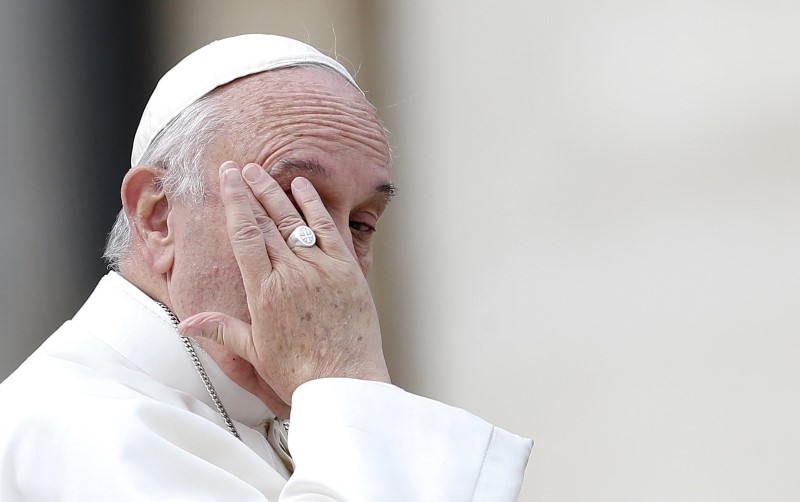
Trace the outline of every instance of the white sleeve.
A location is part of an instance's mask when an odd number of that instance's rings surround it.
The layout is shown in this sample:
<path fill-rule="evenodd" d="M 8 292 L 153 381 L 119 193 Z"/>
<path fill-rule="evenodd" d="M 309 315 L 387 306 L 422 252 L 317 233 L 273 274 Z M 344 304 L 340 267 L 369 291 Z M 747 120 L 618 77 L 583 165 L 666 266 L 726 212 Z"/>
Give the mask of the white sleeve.
<path fill-rule="evenodd" d="M 532 442 L 497 428 L 464 411 L 414 395 L 387 384 L 341 379 L 318 380 L 301 385 L 294 394 L 289 444 L 297 468 L 287 483 L 265 460 L 219 425 L 186 409 L 140 395 L 115 383 L 92 378 L 93 387 L 78 395 L 48 380 L 46 385 L 17 389 L 21 395 L 0 394 L 16 404 L 0 417 L 0 501 L 9 502 L 163 501 L 168 500 L 258 502 L 410 502 L 515 501 Z M 241 428 L 239 433 L 257 435 L 256 430 Z"/>
<path fill-rule="evenodd" d="M 319 501 L 373 502 L 445 501 L 452 502 L 501 502 L 517 500 L 524 472 L 532 447 L 532 441 L 502 430 L 463 410 L 412 394 L 392 385 L 351 379 L 321 379 L 304 384 L 294 391 L 289 446 L 297 468 L 280 496 L 280 502 Z"/>

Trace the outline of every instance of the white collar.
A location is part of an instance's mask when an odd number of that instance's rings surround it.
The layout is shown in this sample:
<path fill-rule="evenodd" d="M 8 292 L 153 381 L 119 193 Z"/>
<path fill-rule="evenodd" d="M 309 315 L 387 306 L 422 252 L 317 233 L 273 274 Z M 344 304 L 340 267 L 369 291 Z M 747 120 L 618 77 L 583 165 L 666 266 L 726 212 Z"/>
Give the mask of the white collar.
<path fill-rule="evenodd" d="M 189 394 L 215 410 L 214 404 L 195 369 L 182 342 L 164 310 L 152 299 L 117 273 L 109 272 L 98 284 L 93 293 L 73 319 L 147 374 L 167 386 Z M 273 421 L 274 415 L 258 398 L 235 383 L 224 374 L 210 356 L 196 346 L 197 354 L 228 413 L 233 420 L 252 428 Z"/>

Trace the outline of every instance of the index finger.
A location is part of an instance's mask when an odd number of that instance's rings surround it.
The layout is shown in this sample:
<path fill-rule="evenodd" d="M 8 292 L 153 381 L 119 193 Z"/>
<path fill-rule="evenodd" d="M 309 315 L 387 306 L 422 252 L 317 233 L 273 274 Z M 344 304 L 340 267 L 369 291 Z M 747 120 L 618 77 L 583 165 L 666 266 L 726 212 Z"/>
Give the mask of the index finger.
<path fill-rule="evenodd" d="M 242 276 L 245 289 L 248 296 L 259 291 L 265 276 L 272 272 L 272 266 L 267 251 L 262 231 L 258 225 L 250 201 L 247 188 L 237 165 L 233 162 L 224 162 L 220 168 L 220 182 L 221 196 L 225 212 L 227 230 L 234 256 L 238 264 Z"/>

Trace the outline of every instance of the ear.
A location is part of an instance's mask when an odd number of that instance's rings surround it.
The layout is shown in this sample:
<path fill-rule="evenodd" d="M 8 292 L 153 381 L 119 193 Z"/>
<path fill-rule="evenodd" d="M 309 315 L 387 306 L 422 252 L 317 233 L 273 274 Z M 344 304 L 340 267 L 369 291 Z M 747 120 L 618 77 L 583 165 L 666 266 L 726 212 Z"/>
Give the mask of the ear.
<path fill-rule="evenodd" d="M 121 192 L 123 206 L 131 228 L 135 248 L 150 270 L 159 274 L 167 273 L 172 267 L 174 256 L 174 233 L 170 231 L 169 217 L 171 208 L 170 202 L 159 180 L 164 171 L 156 166 L 140 165 L 129 170 L 123 181 Z"/>

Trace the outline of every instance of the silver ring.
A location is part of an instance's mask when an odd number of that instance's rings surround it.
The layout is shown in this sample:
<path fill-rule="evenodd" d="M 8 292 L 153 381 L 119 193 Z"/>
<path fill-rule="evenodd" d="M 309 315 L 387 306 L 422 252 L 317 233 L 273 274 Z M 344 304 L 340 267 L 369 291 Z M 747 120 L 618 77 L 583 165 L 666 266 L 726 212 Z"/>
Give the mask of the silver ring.
<path fill-rule="evenodd" d="M 315 234 L 311 228 L 302 224 L 293 230 L 287 240 L 287 243 L 290 249 L 296 247 L 313 247 L 316 242 L 316 238 Z"/>

